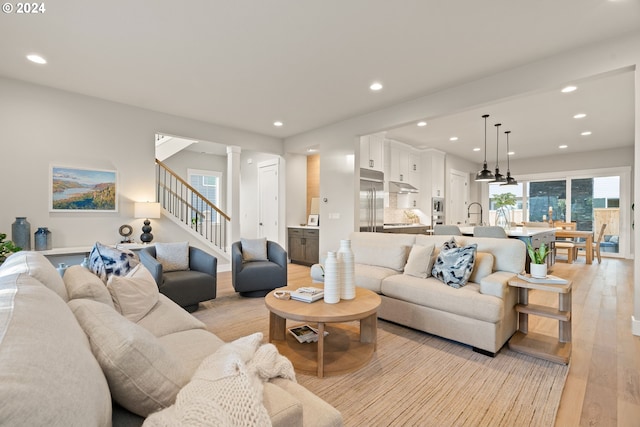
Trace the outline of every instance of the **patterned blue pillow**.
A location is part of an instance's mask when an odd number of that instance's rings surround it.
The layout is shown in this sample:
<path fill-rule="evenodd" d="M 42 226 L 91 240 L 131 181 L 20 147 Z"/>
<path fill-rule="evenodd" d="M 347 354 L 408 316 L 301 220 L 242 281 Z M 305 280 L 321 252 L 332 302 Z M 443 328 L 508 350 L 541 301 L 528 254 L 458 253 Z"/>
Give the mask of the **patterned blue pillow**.
<path fill-rule="evenodd" d="M 90 253 L 89 262 L 89 269 L 100 278 L 106 284 L 111 275 L 124 276 L 136 266 L 140 263 L 137 255 L 132 251 L 124 249 L 119 249 L 96 242 Z"/>
<path fill-rule="evenodd" d="M 472 244 L 464 247 L 453 247 L 449 249 L 442 248 L 432 270 L 432 275 L 446 284 L 454 288 L 461 288 L 466 284 L 473 271 L 476 256 L 477 244 Z"/>

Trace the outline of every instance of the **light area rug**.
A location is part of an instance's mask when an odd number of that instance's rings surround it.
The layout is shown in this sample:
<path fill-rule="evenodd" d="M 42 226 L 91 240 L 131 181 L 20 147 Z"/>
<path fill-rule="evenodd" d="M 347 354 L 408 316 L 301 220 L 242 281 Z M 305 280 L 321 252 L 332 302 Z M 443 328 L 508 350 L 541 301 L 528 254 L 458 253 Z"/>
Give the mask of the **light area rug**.
<path fill-rule="evenodd" d="M 368 365 L 353 373 L 321 379 L 297 373 L 297 381 L 342 412 L 345 426 L 553 426 L 569 366 L 549 362 L 514 352 L 504 347 L 494 359 L 474 352 L 470 347 L 379 319 L 377 351 Z M 225 297 L 204 303 L 194 315 L 223 340 L 228 341 L 259 331 L 268 336 L 268 312 L 262 299 L 247 299 L 234 296 Z"/>

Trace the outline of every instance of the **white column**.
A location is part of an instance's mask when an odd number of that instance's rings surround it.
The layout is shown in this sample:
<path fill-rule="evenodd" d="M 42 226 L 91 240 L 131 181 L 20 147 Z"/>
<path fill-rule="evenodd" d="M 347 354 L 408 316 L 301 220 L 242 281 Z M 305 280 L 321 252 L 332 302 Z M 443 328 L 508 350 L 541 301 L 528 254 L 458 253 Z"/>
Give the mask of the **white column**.
<path fill-rule="evenodd" d="M 228 214 L 231 218 L 230 225 L 228 231 L 228 246 L 230 247 L 233 242 L 240 240 L 240 159 L 241 147 L 237 146 L 227 146 L 227 210 Z"/>

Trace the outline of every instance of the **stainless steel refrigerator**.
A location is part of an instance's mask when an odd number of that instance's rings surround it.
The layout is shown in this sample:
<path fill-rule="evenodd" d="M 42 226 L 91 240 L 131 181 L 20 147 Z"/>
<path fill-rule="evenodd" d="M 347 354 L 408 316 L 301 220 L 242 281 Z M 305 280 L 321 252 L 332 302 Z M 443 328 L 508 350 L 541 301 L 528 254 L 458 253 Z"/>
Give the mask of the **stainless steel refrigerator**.
<path fill-rule="evenodd" d="M 384 191 L 383 187 L 384 179 L 384 173 L 377 171 L 366 169 L 360 169 L 360 231 L 377 232 L 383 232 L 384 200 Z"/>

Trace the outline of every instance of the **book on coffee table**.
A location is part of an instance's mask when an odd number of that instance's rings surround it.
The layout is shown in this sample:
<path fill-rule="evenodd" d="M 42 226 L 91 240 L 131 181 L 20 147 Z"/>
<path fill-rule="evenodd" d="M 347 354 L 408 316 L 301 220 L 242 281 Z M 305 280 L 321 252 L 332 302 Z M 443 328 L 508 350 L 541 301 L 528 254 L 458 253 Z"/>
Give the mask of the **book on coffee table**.
<path fill-rule="evenodd" d="M 324 291 L 322 288 L 310 287 L 301 287 L 294 291 L 290 292 L 290 295 L 292 299 L 309 303 L 314 302 L 324 297 Z"/>
<path fill-rule="evenodd" d="M 291 334 L 295 337 L 298 342 L 303 343 L 313 342 L 317 341 L 317 333 L 314 329 L 307 325 L 304 325 L 288 329 Z"/>
<path fill-rule="evenodd" d="M 295 337 L 298 342 L 303 343 L 318 342 L 318 330 L 306 324 L 288 329 L 291 334 Z M 328 335 L 328 331 L 324 331 L 324 336 Z"/>

